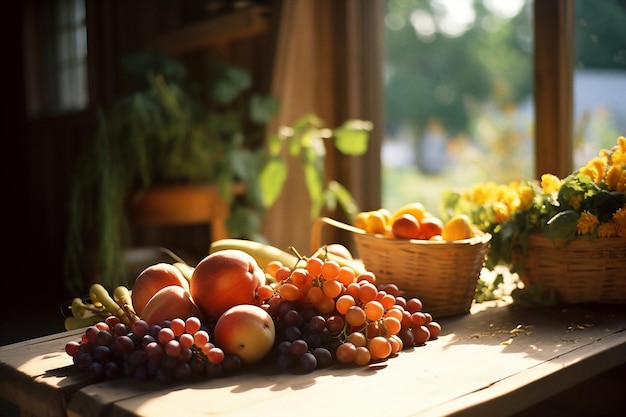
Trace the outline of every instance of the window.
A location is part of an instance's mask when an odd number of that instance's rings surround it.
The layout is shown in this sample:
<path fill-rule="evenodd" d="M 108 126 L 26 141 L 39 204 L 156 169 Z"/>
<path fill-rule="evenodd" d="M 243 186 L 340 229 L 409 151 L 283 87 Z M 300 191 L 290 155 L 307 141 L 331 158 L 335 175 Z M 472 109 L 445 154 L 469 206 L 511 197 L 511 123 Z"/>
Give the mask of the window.
<path fill-rule="evenodd" d="M 433 213 L 438 212 L 443 192 L 448 188 L 456 187 L 463 188 L 475 183 L 489 180 L 508 181 L 533 174 L 532 107 L 533 50 L 532 21 L 532 3 L 528 0 L 495 1 L 447 0 L 418 1 L 388 0 L 385 18 L 386 56 L 386 134 L 383 144 L 383 206 L 392 209 L 410 201 L 421 201 Z"/>
<path fill-rule="evenodd" d="M 626 103 L 623 98 L 626 93 L 626 32 L 623 27 L 626 20 L 626 2 L 616 0 L 596 2 L 588 0 L 579 0 L 575 2 L 574 21 L 574 42 L 573 105 L 574 167 L 582 166 L 590 159 L 596 156 L 599 149 L 614 146 L 617 136 L 626 134 Z"/>
<path fill-rule="evenodd" d="M 87 39 L 85 8 L 84 0 L 55 0 L 51 2 L 43 2 L 42 10 L 28 14 L 34 23 L 28 26 L 27 39 L 29 43 L 27 58 L 27 72 L 28 110 L 30 115 L 59 114 L 86 109 L 88 104 Z"/>
<path fill-rule="evenodd" d="M 387 0 L 384 7 L 386 126 L 382 150 L 382 206 L 392 210 L 404 202 L 421 201 L 430 211 L 438 212 L 443 192 L 450 188 L 465 188 L 479 181 L 507 182 L 522 178 L 534 178 L 547 164 L 536 159 L 547 149 L 554 153 L 549 159 L 567 159 L 565 166 L 578 166 L 601 148 L 613 145 L 618 134 L 626 133 L 625 110 L 621 93 L 626 74 L 626 37 L 623 32 L 623 22 L 626 19 L 626 5 L 619 0 L 598 3 L 591 0 L 564 1 L 535 5 L 532 0 Z M 573 142 L 569 148 L 558 144 L 558 140 L 544 129 L 546 119 L 556 116 L 539 112 L 535 121 L 535 101 L 540 100 L 541 106 L 567 102 L 566 91 L 557 88 L 541 89 L 535 95 L 536 70 L 552 66 L 564 57 L 536 53 L 533 36 L 536 22 L 542 28 L 554 26 L 554 18 L 571 25 L 574 21 L 575 49 L 565 58 L 576 56 L 574 66 L 563 65 L 558 71 L 572 73 L 573 95 L 572 117 L 565 117 L 563 125 L 571 124 L 572 133 L 564 131 L 559 123 L 548 120 L 548 132 L 558 131 Z M 570 40 L 555 29 L 551 39 L 542 36 L 542 43 L 554 42 L 560 49 L 574 48 L 566 43 Z M 548 82 L 558 82 L 553 73 L 547 75 Z M 566 15 L 573 8 L 574 17 L 569 21 Z M 558 115 L 568 111 L 558 108 L 554 113 Z M 573 149 L 564 157 L 562 149 Z M 536 138 L 540 138 L 541 146 L 537 147 Z M 554 16 L 544 13 L 556 11 Z"/>

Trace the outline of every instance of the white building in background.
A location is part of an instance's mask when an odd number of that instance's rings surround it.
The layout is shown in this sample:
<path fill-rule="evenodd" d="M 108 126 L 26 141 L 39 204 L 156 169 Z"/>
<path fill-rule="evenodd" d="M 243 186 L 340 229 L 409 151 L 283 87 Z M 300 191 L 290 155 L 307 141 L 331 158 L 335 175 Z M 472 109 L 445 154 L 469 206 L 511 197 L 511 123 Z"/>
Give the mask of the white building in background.
<path fill-rule="evenodd" d="M 621 133 L 626 135 L 626 71 L 606 70 L 579 69 L 575 71 L 574 78 L 574 116 L 577 121 L 581 119 L 585 111 L 597 109 L 605 109 L 609 111 L 617 128 Z"/>
<path fill-rule="evenodd" d="M 577 166 L 595 156 L 602 145 L 599 144 L 599 135 L 615 134 L 626 136 L 626 71 L 610 70 L 576 69 L 574 76 L 574 106 L 573 110 L 575 129 L 586 119 L 584 133 L 585 144 L 578 149 L 575 155 L 575 165 Z M 415 140 L 406 129 L 401 129 L 397 136 L 384 141 L 382 151 L 382 162 L 384 166 L 410 166 L 422 161 L 415 154 L 419 149 L 415 144 Z M 436 142 L 436 146 L 432 150 L 421 149 L 426 159 L 437 164 L 441 163 L 441 148 L 440 143 Z M 530 97 L 520 106 L 520 110 L 530 118 L 533 114 L 533 101 Z M 610 136 L 611 141 L 617 138 Z"/>

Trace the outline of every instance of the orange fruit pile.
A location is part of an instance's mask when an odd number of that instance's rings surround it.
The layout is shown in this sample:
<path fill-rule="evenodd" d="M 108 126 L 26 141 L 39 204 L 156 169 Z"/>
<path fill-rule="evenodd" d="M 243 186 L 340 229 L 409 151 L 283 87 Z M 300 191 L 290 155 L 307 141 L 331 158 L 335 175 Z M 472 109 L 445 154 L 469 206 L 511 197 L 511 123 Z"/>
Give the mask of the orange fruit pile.
<path fill-rule="evenodd" d="M 354 225 L 368 233 L 378 235 L 389 238 L 427 240 L 441 240 L 450 241 L 466 239 L 474 236 L 474 227 L 467 216 L 463 215 L 455 216 L 445 223 L 438 217 L 428 212 L 421 202 L 412 202 L 401 207 L 392 213 L 388 209 L 382 208 L 376 210 L 360 212 L 355 218 Z"/>

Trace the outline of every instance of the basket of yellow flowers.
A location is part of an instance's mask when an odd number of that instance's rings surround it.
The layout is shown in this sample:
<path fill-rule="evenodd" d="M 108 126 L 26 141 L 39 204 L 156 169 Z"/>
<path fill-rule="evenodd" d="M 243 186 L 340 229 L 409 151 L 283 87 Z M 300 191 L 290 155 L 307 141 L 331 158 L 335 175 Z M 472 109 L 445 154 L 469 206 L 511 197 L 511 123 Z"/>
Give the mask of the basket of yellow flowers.
<path fill-rule="evenodd" d="M 553 294 L 556 300 L 563 303 L 626 303 L 626 137 L 620 136 L 612 149 L 602 151 L 584 166 L 562 179 L 550 174 L 543 174 L 540 181 L 525 181 L 506 184 L 489 183 L 477 184 L 465 191 L 448 193 L 444 198 L 444 206 L 451 212 L 460 211 L 468 214 L 480 229 L 492 234 L 491 247 L 487 256 L 486 267 L 492 268 L 499 264 L 509 266 L 512 272 L 518 273 L 525 289 L 539 290 L 544 294 Z"/>

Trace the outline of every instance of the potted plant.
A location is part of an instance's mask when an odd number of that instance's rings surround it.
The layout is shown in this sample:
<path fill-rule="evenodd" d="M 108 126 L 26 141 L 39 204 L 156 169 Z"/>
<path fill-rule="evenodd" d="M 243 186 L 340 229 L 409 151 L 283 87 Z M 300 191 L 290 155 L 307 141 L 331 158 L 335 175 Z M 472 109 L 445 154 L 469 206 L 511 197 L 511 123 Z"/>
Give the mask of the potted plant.
<path fill-rule="evenodd" d="M 220 195 L 231 204 L 233 212 L 240 210 L 249 214 L 264 208 L 255 183 L 261 161 L 265 158 L 264 139 L 266 127 L 279 107 L 274 97 L 250 93 L 251 77 L 247 71 L 235 66 L 216 64 L 211 69 L 210 83 L 207 88 L 202 88 L 187 79 L 185 66 L 180 62 L 159 52 L 147 51 L 127 56 L 123 61 L 124 69 L 135 84 L 134 90 L 116 100 L 108 107 L 99 112 L 96 134 L 78 164 L 69 204 L 70 215 L 66 259 L 66 278 L 68 287 L 76 290 L 84 286 L 81 269 L 87 258 L 92 257 L 100 282 L 113 284 L 127 282 L 122 250 L 128 238 L 128 209 L 135 199 L 151 187 L 175 184 L 212 184 L 220 190 Z M 235 203 L 232 193 L 234 184 L 243 184 L 243 191 Z M 249 228 L 250 235 L 254 237 L 254 230 Z"/>
<path fill-rule="evenodd" d="M 267 126 L 277 112 L 278 104 L 272 96 L 250 93 L 251 78 L 248 72 L 238 67 L 219 64 L 211 67 L 211 84 L 205 90 L 187 80 L 185 68 L 180 62 L 160 53 L 144 52 L 129 56 L 124 61 L 125 70 L 136 82 L 137 88 L 99 113 L 97 132 L 79 163 L 69 204 L 70 217 L 66 258 L 66 283 L 71 291 L 79 291 L 86 285 L 81 270 L 85 263 L 91 264 L 92 279 L 106 286 L 127 285 L 130 278 L 123 257 L 129 234 L 128 212 L 152 187 L 179 184 L 212 185 L 230 206 L 227 228 L 231 237 L 265 240 L 260 232 L 264 215 L 281 193 L 287 174 L 286 157 L 300 157 L 312 203 L 311 216 L 316 216 L 323 207 L 333 209 L 338 206 L 350 216 L 359 210 L 348 190 L 340 184 L 324 177 L 325 141 L 332 140 L 339 152 L 349 155 L 362 155 L 367 149 L 368 134 L 372 127 L 370 122 L 350 119 L 337 128 L 328 128 L 314 115 L 303 116 L 291 126 L 283 126 L 276 134 L 266 135 Z M 240 190 L 234 195 L 233 188 Z"/>

